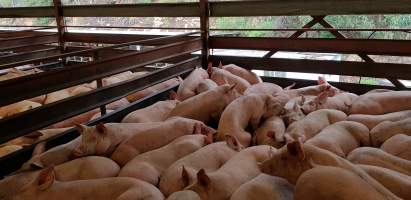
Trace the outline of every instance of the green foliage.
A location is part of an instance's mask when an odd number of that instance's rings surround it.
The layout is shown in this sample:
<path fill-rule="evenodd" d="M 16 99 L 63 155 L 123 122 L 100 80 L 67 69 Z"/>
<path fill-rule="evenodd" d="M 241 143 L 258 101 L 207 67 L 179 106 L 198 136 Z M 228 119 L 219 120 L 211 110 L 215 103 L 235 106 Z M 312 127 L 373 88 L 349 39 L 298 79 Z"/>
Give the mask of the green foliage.
<path fill-rule="evenodd" d="M 374 78 L 362 77 L 360 81 L 360 84 L 374 85 L 378 85 L 378 81 Z"/>

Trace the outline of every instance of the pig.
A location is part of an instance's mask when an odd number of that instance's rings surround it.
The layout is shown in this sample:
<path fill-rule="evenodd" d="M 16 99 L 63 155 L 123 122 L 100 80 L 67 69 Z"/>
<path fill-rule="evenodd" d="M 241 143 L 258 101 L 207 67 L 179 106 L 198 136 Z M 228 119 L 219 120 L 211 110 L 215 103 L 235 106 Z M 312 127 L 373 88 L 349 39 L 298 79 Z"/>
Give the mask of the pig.
<path fill-rule="evenodd" d="M 296 140 L 301 137 L 303 142 L 313 137 L 317 134 L 324 128 L 330 125 L 339 121 L 343 121 L 348 116 L 344 112 L 336 110 L 328 109 L 320 109 L 309 114 L 301 120 L 295 122 L 288 126 L 284 135 L 287 142 Z"/>
<path fill-rule="evenodd" d="M 64 120 L 51 125 L 48 128 L 52 129 L 61 128 L 73 127 L 74 126 L 77 124 L 81 124 L 86 122 L 90 120 L 92 117 L 98 113 L 100 113 L 100 110 L 98 109 L 94 109 L 89 111 L 78 115 Z"/>
<path fill-rule="evenodd" d="M 37 172 L 27 172 L 8 177 L 0 181 L 0 196 L 3 199 L 24 200 L 28 199 L 33 200 L 47 200 L 51 199 L 70 200 L 76 200 L 80 199 L 85 200 L 92 200 L 96 199 L 103 200 L 133 200 L 137 199 L 152 200 L 162 200 L 164 197 L 159 190 L 150 184 L 135 179 L 122 177 L 116 177 L 86 180 L 82 180 L 63 182 L 57 181 L 53 166 Z"/>
<path fill-rule="evenodd" d="M 202 81 L 209 78 L 207 71 L 201 68 L 196 68 L 191 72 L 189 76 L 187 76 L 185 80 L 180 84 L 178 89 L 177 92 L 177 100 L 184 101 L 184 100 L 194 96 L 197 94 L 196 89 Z"/>
<path fill-rule="evenodd" d="M 93 155 L 106 156 L 110 156 L 115 150 L 119 144 L 128 139 L 136 134 L 140 133 L 153 128 L 161 125 L 161 123 L 111 123 L 103 124 L 101 123 L 94 126 L 89 127 L 81 124 L 76 125 L 78 131 L 81 135 L 81 143 L 74 148 L 73 154 L 75 157 L 79 157 Z"/>
<path fill-rule="evenodd" d="M 391 121 L 393 122 L 402 120 L 407 118 L 411 118 L 411 110 L 404 110 L 406 111 L 402 111 L 380 115 L 374 115 L 356 114 L 352 114 L 348 116 L 346 120 L 349 121 L 354 121 L 362 123 L 367 126 L 371 131 L 375 126 L 384 121 Z"/>
<path fill-rule="evenodd" d="M 234 90 L 235 85 L 222 85 L 212 89 L 200 94 L 190 98 L 180 103 L 173 109 L 169 113 L 168 117 L 178 116 L 198 120 L 207 123 L 212 120 L 218 120 L 226 106 L 240 95 Z"/>
<path fill-rule="evenodd" d="M 222 63 L 220 63 L 219 68 L 221 68 L 237 76 L 242 78 L 252 85 L 260 83 L 262 83 L 262 81 L 260 77 L 256 74 L 253 72 L 238 66 L 234 64 L 222 65 Z"/>
<path fill-rule="evenodd" d="M 138 155 L 142 153 L 156 149 L 161 147 L 169 143 L 175 139 L 184 135 L 197 134 L 202 134 L 206 135 L 215 133 L 215 130 L 207 126 L 203 123 L 199 121 L 178 117 L 174 117 L 169 119 L 157 126 L 151 129 L 146 130 L 134 135 L 123 142 L 117 147 L 111 158 L 115 161 L 121 166 L 123 166 L 129 161 Z"/>
<path fill-rule="evenodd" d="M 408 176 L 392 170 L 386 168 L 369 165 L 357 165 L 359 166 L 371 176 L 399 197 L 404 199 L 405 200 L 410 200 L 411 198 L 411 190 L 408 189 L 411 188 L 411 176 Z"/>
<path fill-rule="evenodd" d="M 186 190 L 182 190 L 184 191 L 179 191 L 174 193 L 167 198 L 166 200 L 201 200 L 200 196 L 196 193 L 194 191 Z"/>
<path fill-rule="evenodd" d="M 124 166 L 121 170 L 119 174 L 120 177 L 130 177 L 142 180 L 154 185 L 157 186 L 160 179 L 160 175 L 172 164 L 177 160 L 195 151 L 208 144 L 212 143 L 212 137 L 208 137 L 203 135 L 200 135 L 190 135 L 182 136 L 174 140 L 170 143 L 158 149 L 141 154 L 135 157 Z"/>
<path fill-rule="evenodd" d="M 252 85 L 245 90 L 244 95 L 255 94 L 262 94 L 260 93 L 275 95 L 275 94 L 283 91 L 282 87 L 272 83 L 262 82 L 260 83 L 259 83 Z"/>
<path fill-rule="evenodd" d="M 44 168 L 61 164 L 75 158 L 73 153 L 75 149 L 81 142 L 81 139 L 82 138 L 78 137 L 73 140 L 69 142 L 52 148 L 48 150 L 37 155 L 35 155 L 29 160 L 25 163 L 22 166 L 19 171 L 24 171 L 41 168 Z M 43 145 L 45 144 L 40 144 Z"/>
<path fill-rule="evenodd" d="M 19 102 L 11 104 L 6 106 L 0 107 L 0 115 L 3 119 L 4 118 L 14 115 L 18 113 L 24 112 L 31 109 L 42 106 L 41 104 L 35 102 L 24 100 Z"/>
<path fill-rule="evenodd" d="M 19 145 L 5 145 L 0 147 L 0 157 L 3 157 L 19 150 L 23 149 L 23 147 Z"/>
<path fill-rule="evenodd" d="M 91 121 L 96 119 L 102 117 L 101 112 L 97 112 L 99 113 L 96 113 L 91 117 L 89 121 Z M 115 110 L 106 110 L 106 115 L 114 111 Z"/>
<path fill-rule="evenodd" d="M 391 92 L 395 90 L 383 89 L 374 89 L 372 90 L 371 90 L 365 93 L 366 94 L 375 93 L 390 92 Z"/>
<path fill-rule="evenodd" d="M 241 148 L 234 138 L 228 135 L 225 142 L 217 142 L 206 146 L 200 149 L 195 152 L 184 157 L 180 159 L 175 162 L 169 167 L 163 173 L 160 178 L 159 187 L 162 193 L 166 196 L 168 196 L 175 192 L 182 190 L 189 185 L 193 184 L 196 176 L 196 172 L 202 168 L 208 172 L 212 172 L 218 169 L 238 152 Z"/>
<path fill-rule="evenodd" d="M 170 87 L 179 85 L 182 81 L 181 78 L 173 78 L 171 79 L 157 84 L 140 91 L 134 93 L 126 97 L 129 102 L 133 102 L 148 96 L 156 93 L 160 91 Z"/>
<path fill-rule="evenodd" d="M 332 97 L 328 97 L 330 92 L 327 90 L 318 95 L 318 96 L 311 100 L 304 102 L 301 108 L 304 113 L 304 114 L 308 114 L 316 110 L 321 109 L 334 109 L 339 110 L 345 113 L 349 113 L 350 108 L 353 102 L 358 96 L 355 94 L 346 92 L 342 92 L 337 94 Z"/>
<path fill-rule="evenodd" d="M 71 95 L 68 89 L 62 89 L 64 90 L 60 90 L 47 94 L 43 104 L 48 104 L 56 102 L 61 100 L 64 99 L 71 97 Z"/>
<path fill-rule="evenodd" d="M 387 140 L 397 134 L 402 134 L 411 135 L 411 118 L 407 118 L 402 120 L 393 122 L 389 121 L 386 121 L 382 122 L 373 128 L 370 133 L 372 145 L 375 147 L 379 147 Z"/>
<path fill-rule="evenodd" d="M 46 98 L 46 95 L 42 95 L 32 98 L 28 99 L 28 101 L 35 102 L 43 105 Z"/>
<path fill-rule="evenodd" d="M 330 96 L 328 97 L 332 97 L 340 92 L 342 92 L 337 88 L 336 88 L 329 84 L 328 83 L 323 77 L 318 77 L 318 85 L 305 87 L 300 88 L 296 89 L 291 89 L 295 84 L 292 85 L 285 88 L 284 91 L 290 98 L 298 97 L 303 95 L 306 96 L 306 95 L 311 96 L 316 96 L 327 90 L 329 91 L 328 95 Z"/>
<path fill-rule="evenodd" d="M 302 97 L 297 97 L 292 99 L 287 102 L 284 108 L 284 114 L 281 115 L 282 118 L 284 122 L 287 127 L 291 124 L 302 119 L 306 116 L 302 110 L 301 108 L 303 100 L 304 96 L 300 96 Z"/>
<path fill-rule="evenodd" d="M 393 92 L 371 93 L 362 95 L 357 98 L 353 103 L 350 110 L 350 114 L 360 114 L 379 115 L 406 110 L 411 110 L 411 91 L 391 91 Z"/>
<path fill-rule="evenodd" d="M 124 123 L 137 123 L 156 122 L 160 122 L 165 120 L 173 109 L 179 104 L 179 100 L 168 100 L 164 101 L 161 101 L 157 102 L 150 106 L 132 112 L 127 115 L 124 118 L 121 122 Z"/>
<path fill-rule="evenodd" d="M 294 186 L 287 182 L 285 179 L 264 174 L 261 174 L 256 177 L 248 182 L 245 183 L 238 188 L 232 195 L 230 199 L 233 200 L 257 200 L 261 199 L 282 200 L 293 200 Z"/>
<path fill-rule="evenodd" d="M 257 129 L 261 119 L 266 119 L 273 116 L 278 115 L 282 113 L 284 104 L 276 98 L 268 94 L 253 94 L 251 95 L 243 96 L 238 98 L 231 103 L 227 107 L 223 112 L 220 119 L 218 127 L 218 139 L 223 140 L 226 135 L 231 135 L 238 139 L 238 140 L 242 146 L 247 147 L 250 145 L 252 137 L 251 133 L 250 133 L 245 130 L 250 123 L 252 130 L 256 130 Z"/>
<path fill-rule="evenodd" d="M 341 157 L 345 157 L 353 150 L 359 147 L 364 146 L 370 146 L 369 129 L 364 125 L 360 123 L 356 122 L 345 121 L 341 121 L 333 124 L 325 128 L 319 133 L 317 135 L 306 141 L 306 144 L 308 144 L 322 148 L 330 151 Z"/>
<path fill-rule="evenodd" d="M 308 170 L 301 175 L 296 184 L 294 198 L 296 200 L 333 200 L 337 199 L 342 200 L 365 199 L 375 200 L 394 199 L 401 199 L 397 197 L 393 198 L 386 198 L 382 195 L 373 187 L 354 173 L 342 168 L 331 166 L 321 166 Z"/>
<path fill-rule="evenodd" d="M 94 90 L 94 88 L 93 88 L 87 84 L 81 84 L 83 85 L 76 86 L 72 88 L 71 89 L 70 91 L 69 89 L 70 96 L 74 96 Z"/>
<path fill-rule="evenodd" d="M 197 87 L 195 91 L 196 91 L 196 94 L 199 94 L 215 88 L 218 86 L 213 80 L 209 79 L 205 79 L 201 81 Z"/>
<path fill-rule="evenodd" d="M 409 136 L 402 134 L 398 134 L 385 141 L 381 147 L 382 150 L 392 155 L 411 161 L 411 136 Z"/>
<path fill-rule="evenodd" d="M 257 176 L 261 173 L 257 163 L 261 162 L 269 158 L 269 155 L 275 152 L 275 148 L 265 145 L 260 145 L 244 149 L 234 156 L 216 171 L 208 173 L 203 169 L 200 169 L 197 174 L 197 180 L 191 185 L 185 188 L 187 190 L 192 190 L 200 196 L 202 200 L 212 199 L 213 200 L 218 200 L 227 199 L 243 184 Z"/>
<path fill-rule="evenodd" d="M 261 145 L 268 145 L 272 146 L 276 148 L 279 148 L 285 144 L 284 134 L 285 132 L 285 125 L 281 117 L 277 116 L 272 116 L 264 121 L 264 122 L 254 133 L 254 144 Z"/>
<path fill-rule="evenodd" d="M 332 166 L 342 168 L 351 171 L 360 177 L 369 184 L 373 186 L 376 190 L 388 199 L 398 199 L 393 193 L 388 190 L 359 167 L 327 150 L 322 149 L 312 145 L 302 143 L 300 138 L 300 140 L 289 143 L 280 149 L 268 159 L 263 162 L 259 165 L 263 173 L 284 178 L 288 180 L 290 183 L 295 185 L 301 174 L 312 168 L 320 166 Z"/>
<path fill-rule="evenodd" d="M 211 80 L 212 80 L 217 83 L 217 85 L 231 84 L 235 84 L 235 89 L 241 94 L 243 94 L 246 89 L 250 86 L 250 83 L 246 80 L 227 71 L 223 69 L 218 68 L 210 66 L 209 64 L 208 70 L 207 70 L 209 74 Z"/>
<path fill-rule="evenodd" d="M 104 178 L 117 176 L 120 170 L 120 168 L 115 162 L 110 159 L 104 157 L 92 156 L 80 158 L 67 162 L 63 163 L 54 167 L 55 171 L 56 180 L 63 181 L 85 180 L 90 179 Z"/>
<path fill-rule="evenodd" d="M 368 147 L 362 147 L 358 148 L 350 153 L 347 158 L 351 162 L 357 164 L 362 164 L 378 166 L 393 170 L 407 175 L 411 177 L 411 161 L 406 160 L 389 154 L 384 151 L 380 149 Z"/>

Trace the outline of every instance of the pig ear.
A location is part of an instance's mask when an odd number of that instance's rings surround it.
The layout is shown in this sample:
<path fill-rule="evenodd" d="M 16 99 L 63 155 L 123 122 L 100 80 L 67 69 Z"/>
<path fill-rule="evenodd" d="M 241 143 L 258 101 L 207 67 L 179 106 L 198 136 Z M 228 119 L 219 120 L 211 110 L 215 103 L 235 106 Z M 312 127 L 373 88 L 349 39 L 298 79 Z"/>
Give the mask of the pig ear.
<path fill-rule="evenodd" d="M 295 156 L 296 157 L 301 161 L 303 161 L 305 158 L 305 153 L 303 148 L 302 143 L 299 139 L 298 141 L 294 141 L 290 143 L 287 144 L 287 148 L 288 152 L 291 156 Z"/>
<path fill-rule="evenodd" d="M 213 134 L 212 133 L 208 133 L 205 138 L 204 141 L 205 144 L 207 145 L 213 143 Z"/>
<path fill-rule="evenodd" d="M 296 83 L 295 83 L 291 84 L 291 85 L 286 87 L 286 88 L 283 89 L 285 90 L 289 90 L 293 88 L 294 86 L 295 88 Z"/>
<path fill-rule="evenodd" d="M 213 66 L 212 62 L 209 62 L 208 65 L 207 71 L 210 77 L 212 75 L 213 71 Z"/>
<path fill-rule="evenodd" d="M 40 172 L 37 181 L 37 188 L 42 191 L 48 189 L 53 184 L 55 179 L 54 166 L 52 166 L 45 169 Z"/>
<path fill-rule="evenodd" d="M 204 169 L 200 169 L 197 174 L 197 179 L 199 184 L 207 190 L 211 189 L 210 188 L 211 181 L 207 174 L 206 173 Z"/>
<path fill-rule="evenodd" d="M 267 131 L 267 132 L 266 136 L 271 138 L 274 139 L 275 139 L 275 131 Z"/>
<path fill-rule="evenodd" d="M 298 112 L 300 109 L 299 105 L 295 102 L 293 106 L 293 110 L 294 112 Z"/>
<path fill-rule="evenodd" d="M 98 123 L 96 126 L 96 128 L 97 132 L 101 135 L 106 135 L 107 131 L 107 129 L 103 123 Z"/>
<path fill-rule="evenodd" d="M 306 100 L 304 95 L 301 95 L 301 102 L 300 100 L 299 104 L 301 107 L 305 102 Z"/>
<path fill-rule="evenodd" d="M 327 82 L 324 77 L 320 76 L 319 76 L 317 81 L 318 85 L 326 84 Z"/>
<path fill-rule="evenodd" d="M 219 66 L 217 67 L 222 68 L 223 66 L 222 61 L 219 61 Z"/>
<path fill-rule="evenodd" d="M 42 136 L 44 136 L 42 135 L 44 134 L 39 131 L 35 131 L 35 132 L 30 133 L 23 136 L 23 137 L 31 139 L 37 139 Z"/>
<path fill-rule="evenodd" d="M 228 146 L 232 149 L 238 151 L 242 149 L 242 148 L 238 141 L 234 136 L 230 135 L 225 135 L 225 140 Z"/>
<path fill-rule="evenodd" d="M 169 99 L 172 100 L 176 100 L 177 98 L 177 93 L 173 91 L 171 91 L 169 95 Z"/>
<path fill-rule="evenodd" d="M 320 105 L 325 103 L 327 101 L 328 97 L 328 93 L 329 92 L 325 91 L 321 93 L 315 98 L 315 100 L 316 104 Z"/>
<path fill-rule="evenodd" d="M 236 87 L 237 83 L 233 83 L 235 84 L 230 85 L 229 90 L 230 91 L 234 89 Z"/>
<path fill-rule="evenodd" d="M 81 124 L 77 124 L 76 122 L 75 126 L 78 132 L 81 134 L 85 133 L 88 128 L 87 126 Z"/>
<path fill-rule="evenodd" d="M 181 173 L 182 179 L 184 186 L 185 187 L 189 185 L 190 179 L 189 175 L 184 166 L 183 164 L 182 169 L 182 175 Z"/>

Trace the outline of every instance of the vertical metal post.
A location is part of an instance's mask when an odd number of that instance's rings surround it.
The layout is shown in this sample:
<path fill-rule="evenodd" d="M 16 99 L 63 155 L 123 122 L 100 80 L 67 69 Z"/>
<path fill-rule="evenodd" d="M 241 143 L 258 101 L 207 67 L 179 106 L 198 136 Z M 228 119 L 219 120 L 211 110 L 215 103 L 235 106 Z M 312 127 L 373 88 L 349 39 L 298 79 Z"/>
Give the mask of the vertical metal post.
<path fill-rule="evenodd" d="M 61 2 L 61 0 L 53 0 L 55 15 L 57 28 L 59 39 L 59 41 L 60 53 L 64 53 L 66 49 L 66 47 L 64 39 L 65 34 L 67 30 L 65 26 L 65 23 L 63 13 L 63 6 Z M 64 58 L 63 63 L 64 65 L 67 64 L 67 58 Z"/>
<path fill-rule="evenodd" d="M 104 105 L 102 105 L 98 108 L 100 108 L 100 112 L 101 116 L 105 115 L 107 112 L 106 106 Z M 97 86 L 97 88 L 99 88 L 103 87 L 103 83 L 102 78 L 100 78 L 96 80 Z M 98 51 L 95 51 L 93 55 L 94 61 L 98 60 L 99 58 L 99 56 Z"/>
<path fill-rule="evenodd" d="M 209 47 L 209 19 L 210 13 L 209 4 L 208 0 L 200 0 L 199 4 L 200 14 L 200 25 L 202 42 L 202 44 L 203 42 L 201 54 L 202 52 L 201 64 L 204 69 L 206 69 L 208 65 L 209 56 L 210 52 Z"/>

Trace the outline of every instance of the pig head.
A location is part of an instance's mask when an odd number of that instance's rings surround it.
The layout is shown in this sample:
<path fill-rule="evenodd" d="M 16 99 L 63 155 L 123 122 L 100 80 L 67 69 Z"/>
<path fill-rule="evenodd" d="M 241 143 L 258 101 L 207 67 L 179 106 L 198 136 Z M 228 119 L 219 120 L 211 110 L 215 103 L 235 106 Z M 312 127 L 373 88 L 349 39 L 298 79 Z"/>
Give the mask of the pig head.
<path fill-rule="evenodd" d="M 104 124 L 98 124 L 95 126 L 89 127 L 81 124 L 77 124 L 76 127 L 81 135 L 81 143 L 74 150 L 73 155 L 76 157 L 81 157 L 91 155 L 106 155 L 112 151 L 113 151 L 110 138 L 107 130 Z"/>

